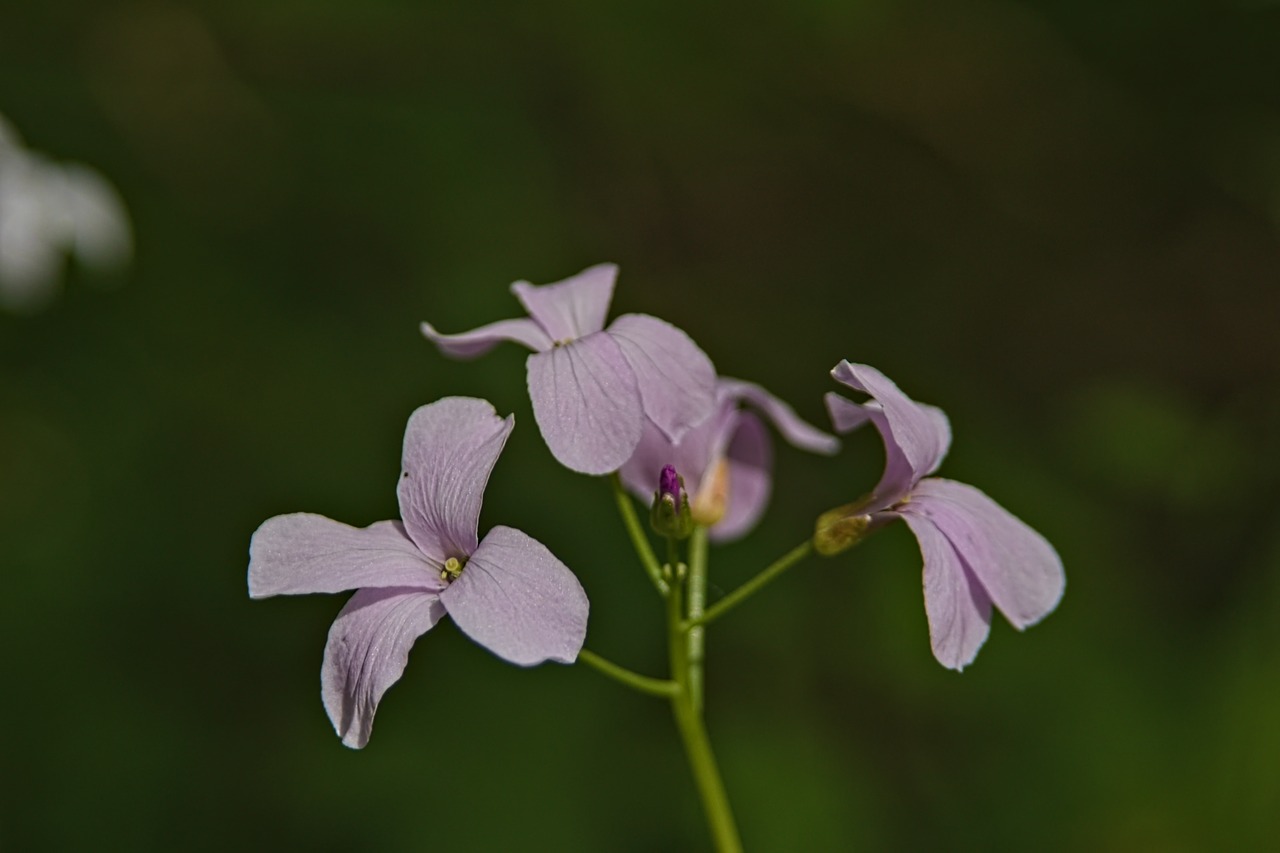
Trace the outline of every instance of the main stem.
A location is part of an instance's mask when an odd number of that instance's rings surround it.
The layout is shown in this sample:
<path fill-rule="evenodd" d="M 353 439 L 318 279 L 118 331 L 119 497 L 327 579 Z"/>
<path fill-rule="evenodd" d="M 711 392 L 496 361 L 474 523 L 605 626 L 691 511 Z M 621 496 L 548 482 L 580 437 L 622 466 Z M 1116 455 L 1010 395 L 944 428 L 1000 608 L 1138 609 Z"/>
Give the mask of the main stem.
<path fill-rule="evenodd" d="M 741 853 L 742 848 L 729 803 L 699 709 L 695 707 L 690 675 L 689 638 L 684 628 L 683 582 L 676 574 L 677 567 L 673 565 L 667 600 L 668 636 L 671 671 L 676 688 L 671 698 L 674 716 L 718 853 Z"/>
<path fill-rule="evenodd" d="M 707 586 L 707 529 L 699 524 L 694 530 L 690 538 L 689 553 L 689 568 L 686 615 L 689 621 L 699 620 L 704 614 Z M 692 704 L 695 711 L 701 714 L 703 709 L 703 665 L 705 653 L 705 630 L 701 625 L 687 629 L 689 685 Z"/>

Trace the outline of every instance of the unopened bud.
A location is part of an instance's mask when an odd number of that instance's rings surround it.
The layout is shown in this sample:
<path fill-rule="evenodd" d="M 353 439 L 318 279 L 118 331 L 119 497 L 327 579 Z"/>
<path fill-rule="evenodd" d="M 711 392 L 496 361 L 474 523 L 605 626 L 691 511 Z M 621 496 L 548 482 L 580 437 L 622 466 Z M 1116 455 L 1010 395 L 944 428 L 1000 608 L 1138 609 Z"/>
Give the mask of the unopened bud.
<path fill-rule="evenodd" d="M 663 496 L 672 496 L 678 507 L 681 502 L 681 494 L 683 490 L 683 482 L 673 465 L 668 464 L 661 469 L 659 477 L 659 494 Z"/>
<path fill-rule="evenodd" d="M 683 482 L 672 465 L 665 465 L 661 471 L 659 477 L 659 489 L 655 493 L 650 515 L 651 526 L 658 534 L 669 538 L 682 539 L 690 535 L 694 526 L 687 494 L 684 489 Z"/>
<path fill-rule="evenodd" d="M 815 531 L 813 539 L 814 548 L 821 556 L 833 556 L 857 544 L 863 539 L 871 523 L 871 516 L 862 511 L 865 505 L 860 502 L 842 506 L 828 511 L 819 516 L 815 525 Z"/>

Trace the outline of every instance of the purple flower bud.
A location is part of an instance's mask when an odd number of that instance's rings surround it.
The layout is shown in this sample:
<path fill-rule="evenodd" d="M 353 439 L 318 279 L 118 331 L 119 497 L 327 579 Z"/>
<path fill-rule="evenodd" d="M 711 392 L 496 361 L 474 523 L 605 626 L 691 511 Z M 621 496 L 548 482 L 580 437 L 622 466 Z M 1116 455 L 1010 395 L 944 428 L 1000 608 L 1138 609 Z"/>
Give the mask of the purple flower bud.
<path fill-rule="evenodd" d="M 661 535 L 675 539 L 683 539 L 690 535 L 694 526 L 690 511 L 689 499 L 685 491 L 683 482 L 673 465 L 667 464 L 660 470 L 658 490 L 654 494 L 650 515 L 650 522 L 653 529 Z"/>
<path fill-rule="evenodd" d="M 668 463 L 661 470 L 659 478 L 659 498 L 670 496 L 674 499 L 674 508 L 678 511 L 680 507 L 681 483 L 675 467 Z"/>

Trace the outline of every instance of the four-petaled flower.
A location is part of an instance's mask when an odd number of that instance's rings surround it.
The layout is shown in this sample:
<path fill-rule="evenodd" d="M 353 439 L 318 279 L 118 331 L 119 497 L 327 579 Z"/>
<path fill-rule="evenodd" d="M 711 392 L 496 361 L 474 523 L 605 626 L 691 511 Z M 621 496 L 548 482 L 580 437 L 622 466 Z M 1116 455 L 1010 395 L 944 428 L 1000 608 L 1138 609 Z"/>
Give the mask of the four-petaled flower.
<path fill-rule="evenodd" d="M 568 468 L 586 474 L 603 474 L 616 470 L 631 456 L 640 440 L 646 417 L 672 442 L 711 414 L 714 401 L 715 372 L 709 359 L 684 332 L 658 318 L 640 314 L 623 315 L 604 328 L 617 273 L 615 264 L 600 264 L 557 283 L 538 286 L 519 280 L 510 289 L 531 316 L 496 322 L 465 333 L 444 335 L 424 321 L 422 333 L 448 355 L 460 358 L 477 357 L 504 340 L 519 343 L 534 351 L 527 361 L 527 379 L 535 420 L 553 456 Z"/>
<path fill-rule="evenodd" d="M 513 426 L 513 417 L 500 418 L 487 401 L 453 396 L 417 409 L 406 427 L 398 494 L 402 521 L 383 521 L 360 530 L 316 514 L 299 513 L 274 517 L 260 526 L 251 539 L 248 578 L 250 597 L 357 590 L 338 615 L 329 633 L 322 669 L 322 697 L 327 712 L 344 745 L 359 748 L 367 743 L 378 701 L 403 672 L 411 645 L 447 613 L 470 638 L 511 663 L 527 666 L 551 660 L 572 664 L 584 644 L 589 602 L 575 575 L 538 541 L 513 528 L 498 525 L 479 541 L 478 522 L 484 490 L 492 469 Z"/>
<path fill-rule="evenodd" d="M 768 503 L 772 480 L 772 444 L 768 431 L 757 415 L 740 407 L 745 402 L 763 413 L 792 445 L 817 453 L 834 454 L 839 447 L 838 440 L 801 420 L 791 407 L 756 384 L 720 377 L 716 384 L 716 407 L 711 415 L 675 442 L 653 423 L 646 422 L 642 438 L 632 457 L 618 471 L 625 486 L 644 501 L 652 498 L 654 473 L 671 463 L 684 479 L 694 521 L 709 527 L 708 536 L 715 541 L 728 541 L 745 535 L 757 522 Z"/>
<path fill-rule="evenodd" d="M 836 432 L 846 433 L 870 421 L 882 435 L 886 450 L 886 468 L 879 483 L 869 497 L 843 510 L 844 519 L 877 525 L 896 517 L 903 518 L 917 538 L 924 558 L 923 586 L 933 654 L 944 666 L 959 670 L 972 661 L 988 635 L 993 603 L 1019 631 L 1039 621 L 1056 607 L 1066 586 L 1063 568 L 1055 549 L 1040 535 L 972 486 L 946 479 L 927 477 L 938 468 L 948 450 L 951 436 L 947 418 L 940 409 L 911 401 L 893 382 L 872 367 L 842 361 L 831 371 L 834 379 L 873 398 L 861 405 L 830 392 L 825 396 Z"/>

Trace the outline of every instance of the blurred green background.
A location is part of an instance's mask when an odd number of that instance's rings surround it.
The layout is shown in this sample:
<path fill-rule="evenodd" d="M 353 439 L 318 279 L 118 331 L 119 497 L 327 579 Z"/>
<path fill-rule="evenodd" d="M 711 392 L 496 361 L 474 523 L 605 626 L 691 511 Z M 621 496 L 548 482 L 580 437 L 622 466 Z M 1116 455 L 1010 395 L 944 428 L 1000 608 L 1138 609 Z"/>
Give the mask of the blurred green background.
<path fill-rule="evenodd" d="M 321 649 L 340 596 L 247 600 L 248 537 L 270 515 L 306 509 L 359 525 L 394 516 L 400 440 L 411 409 L 448 393 L 484 396 L 518 423 L 490 484 L 481 527 L 509 523 L 541 539 L 577 572 L 593 601 L 589 646 L 642 672 L 662 672 L 661 613 L 599 482 L 558 468 L 539 439 L 524 388 L 523 351 L 510 345 L 475 363 L 447 362 L 417 333 L 420 319 L 452 332 L 520 314 L 509 281 L 550 282 L 607 259 L 622 266 L 613 312 L 654 312 L 688 330 L 726 374 L 760 381 L 821 425 L 828 369 L 843 357 L 872 364 L 951 416 L 956 442 L 942 473 L 978 485 L 1057 544 L 1067 566 L 1068 592 L 1056 614 L 1021 636 L 997 617 L 987 647 L 961 676 L 941 668 L 929 653 L 916 544 L 901 524 L 833 561 L 810 560 L 710 632 L 708 721 L 749 850 L 1268 850 L 1280 829 L 1280 232 L 1280 7 L 1275 2 L 828 0 L 788 3 L 55 2 L 0 7 L 0 107 L 34 149 L 101 168 L 129 204 L 138 243 L 134 267 L 111 286 L 73 266 L 55 303 L 35 316 L 0 315 L 0 639 L 0 849 L 668 851 L 705 849 L 708 841 L 667 708 L 579 667 L 511 668 L 443 624 L 416 646 L 404 679 L 385 696 L 369 748 L 350 752 L 334 737 L 317 695 Z M 712 583 L 726 591 L 807 535 L 815 515 L 874 484 L 883 452 L 869 431 L 830 461 L 780 447 L 772 512 L 748 540 L 712 552 Z"/>

